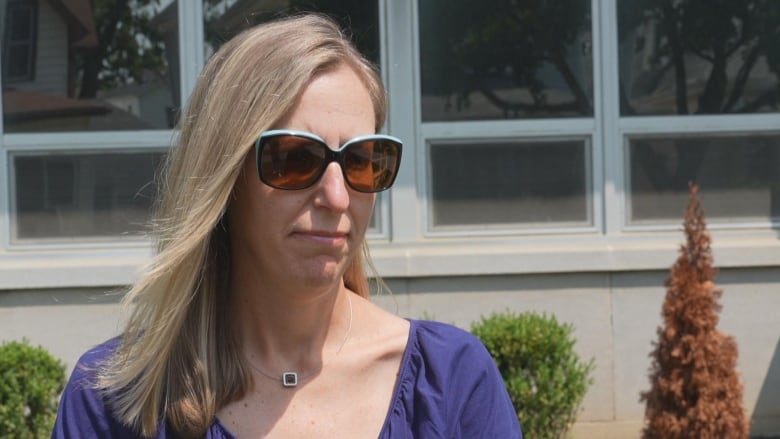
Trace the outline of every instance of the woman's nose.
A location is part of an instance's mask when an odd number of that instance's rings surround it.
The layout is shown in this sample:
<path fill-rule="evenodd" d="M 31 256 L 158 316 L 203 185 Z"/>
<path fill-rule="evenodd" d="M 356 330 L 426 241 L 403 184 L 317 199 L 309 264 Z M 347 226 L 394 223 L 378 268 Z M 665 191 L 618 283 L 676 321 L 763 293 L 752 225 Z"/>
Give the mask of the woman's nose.
<path fill-rule="evenodd" d="M 319 206 L 338 211 L 342 211 L 348 209 L 350 198 L 349 190 L 339 163 L 335 162 L 331 162 L 326 168 L 319 183 L 319 190 L 317 196 L 317 201 Z"/>

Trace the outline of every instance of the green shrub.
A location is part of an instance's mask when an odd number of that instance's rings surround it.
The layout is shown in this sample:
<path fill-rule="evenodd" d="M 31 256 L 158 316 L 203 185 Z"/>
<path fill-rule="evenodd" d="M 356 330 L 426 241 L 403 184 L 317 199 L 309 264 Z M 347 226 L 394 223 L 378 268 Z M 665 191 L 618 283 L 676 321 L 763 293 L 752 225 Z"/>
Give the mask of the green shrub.
<path fill-rule="evenodd" d="M 31 347 L 26 340 L 22 342 L 8 342 L 0 345 L 0 438 L 16 438 L 21 439 L 49 437 L 56 417 L 58 401 L 65 384 L 65 366 L 42 347 Z"/>
<path fill-rule="evenodd" d="M 582 400 L 592 381 L 590 374 L 593 368 L 593 360 L 583 363 L 573 349 L 575 342 L 572 325 L 558 323 L 554 316 L 540 315 L 533 313 L 502 313 L 483 318 L 472 326 L 472 332 L 483 342 L 494 359 L 502 375 L 523 428 L 526 437 L 537 439 L 563 438 L 575 419 Z"/>

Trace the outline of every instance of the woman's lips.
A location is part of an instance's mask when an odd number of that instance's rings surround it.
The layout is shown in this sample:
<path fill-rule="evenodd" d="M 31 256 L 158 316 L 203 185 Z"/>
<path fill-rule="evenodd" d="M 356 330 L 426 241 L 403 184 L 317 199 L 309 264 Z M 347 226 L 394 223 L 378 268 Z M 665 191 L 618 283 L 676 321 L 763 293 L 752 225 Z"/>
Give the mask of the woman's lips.
<path fill-rule="evenodd" d="M 313 230 L 311 231 L 297 231 L 293 233 L 294 237 L 315 243 L 324 245 L 335 246 L 345 244 L 348 234 L 343 232 L 333 232 L 327 231 Z"/>

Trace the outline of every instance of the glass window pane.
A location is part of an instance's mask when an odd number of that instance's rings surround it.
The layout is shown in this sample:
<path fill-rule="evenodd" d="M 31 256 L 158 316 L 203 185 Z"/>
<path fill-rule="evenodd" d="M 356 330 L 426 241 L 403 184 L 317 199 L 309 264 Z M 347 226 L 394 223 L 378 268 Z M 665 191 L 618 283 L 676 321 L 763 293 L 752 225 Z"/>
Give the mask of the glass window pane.
<path fill-rule="evenodd" d="M 14 219 L 16 240 L 66 240 L 74 238 L 100 238 L 138 235 L 147 229 L 154 192 L 153 177 L 163 158 L 163 152 L 124 152 L 102 153 L 85 153 L 18 155 L 13 157 L 15 192 Z"/>
<path fill-rule="evenodd" d="M 35 9 L 33 3 L 13 1 L 6 4 L 6 9 L 8 16 L 8 23 L 7 27 L 8 39 L 15 42 L 31 40 L 33 36 L 32 34 L 34 27 L 34 15 Z"/>
<path fill-rule="evenodd" d="M 588 116 L 593 114 L 592 40 L 590 0 L 563 0 L 540 2 L 495 0 L 488 3 L 470 0 L 427 0 L 419 2 L 420 63 L 421 69 L 422 121 L 433 121 L 565 117 Z"/>
<path fill-rule="evenodd" d="M 34 73 L 35 35 L 36 11 L 35 4 L 24 1 L 11 1 L 5 4 L 5 17 L 2 50 L 2 68 L 4 82 L 13 83 L 33 79 Z"/>
<path fill-rule="evenodd" d="M 173 126 L 175 111 L 179 104 L 177 2 L 170 0 L 135 0 L 128 2 L 106 1 L 99 2 L 77 1 L 60 2 L 38 1 L 34 9 L 38 25 L 32 27 L 34 52 L 7 54 L 19 59 L 4 64 L 21 66 L 25 56 L 35 56 L 34 60 L 27 63 L 33 71 L 25 78 L 8 83 L 6 79 L 13 72 L 3 71 L 3 119 L 5 132 L 39 132 L 168 129 Z M 9 35 L 5 33 L 3 48 L 7 47 Z M 6 27 L 11 16 L 6 14 Z"/>
<path fill-rule="evenodd" d="M 333 18 L 344 28 L 349 30 L 353 41 L 362 54 L 377 65 L 380 65 L 379 40 L 379 19 L 378 0 L 290 0 L 279 2 L 264 2 L 213 0 L 203 0 L 205 43 L 205 58 L 210 57 L 222 44 L 233 36 L 250 27 L 283 15 L 304 12 L 316 12 L 323 13 Z"/>
<path fill-rule="evenodd" d="M 382 233 L 381 225 L 381 217 L 382 213 L 381 209 L 382 201 L 382 195 L 378 193 L 372 214 L 368 224 L 367 233 Z"/>
<path fill-rule="evenodd" d="M 5 52 L 7 59 L 4 70 L 5 76 L 12 80 L 23 80 L 31 78 L 33 73 L 32 57 L 33 53 L 29 44 L 14 44 L 6 47 Z"/>
<path fill-rule="evenodd" d="M 688 182 L 698 184 L 707 217 L 710 222 L 734 222 L 780 220 L 780 134 L 724 137 L 704 136 L 682 138 L 674 137 L 630 138 L 630 170 L 631 178 L 629 222 L 633 224 L 680 223 L 688 200 Z"/>
<path fill-rule="evenodd" d="M 559 227 L 575 225 L 581 226 L 591 223 L 588 205 L 589 189 L 589 154 L 583 140 L 555 141 L 474 143 L 464 144 L 434 144 L 430 146 L 430 182 L 432 197 L 432 223 L 434 227 L 449 226 L 477 226 L 482 229 L 494 226 L 521 225 L 525 227 Z"/>
<path fill-rule="evenodd" d="M 671 2 L 653 2 L 642 0 L 618 0 L 619 41 L 620 103 L 622 115 L 704 114 L 776 112 L 780 100 L 780 34 L 777 29 L 780 24 L 780 2 L 773 0 L 743 0 L 712 3 L 698 0 L 682 0 Z"/>

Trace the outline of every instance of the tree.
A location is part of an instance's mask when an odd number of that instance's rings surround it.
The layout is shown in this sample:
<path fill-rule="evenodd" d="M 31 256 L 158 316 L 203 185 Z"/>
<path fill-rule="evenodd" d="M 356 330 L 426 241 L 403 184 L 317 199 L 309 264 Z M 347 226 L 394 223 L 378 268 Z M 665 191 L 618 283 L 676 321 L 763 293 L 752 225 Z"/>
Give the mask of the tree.
<path fill-rule="evenodd" d="M 165 48 L 162 38 L 154 27 L 153 18 L 160 0 L 90 0 L 97 33 L 97 46 L 76 55 L 76 76 L 79 82 L 78 98 L 95 98 L 100 90 L 112 89 L 125 85 L 144 82 L 144 76 L 149 73 L 164 77 L 166 66 L 164 54 Z"/>
<path fill-rule="evenodd" d="M 737 359 L 737 346 L 735 340 L 716 329 L 719 319 L 718 314 L 721 308 L 718 301 L 722 293 L 713 282 L 716 273 L 710 246 L 711 239 L 706 227 L 702 205 L 697 195 L 698 187 L 690 185 L 690 201 L 684 217 L 685 242 L 666 282 L 667 291 L 662 313 L 664 325 L 657 330 L 658 340 L 651 355 L 653 360 L 650 370 L 651 390 L 641 393 L 641 399 L 646 403 L 644 439 L 712 439 L 747 438 L 749 426 L 742 406 L 742 386 L 735 368 Z"/>
<path fill-rule="evenodd" d="M 423 61 L 421 75 L 423 91 L 427 94 L 454 97 L 456 107 L 468 106 L 470 93 L 480 93 L 507 117 L 517 117 L 519 113 L 534 114 L 571 114 L 581 116 L 593 115 L 592 100 L 588 92 L 592 84 L 586 84 L 570 63 L 569 51 L 573 48 L 580 48 L 579 39 L 590 32 L 590 2 L 579 0 L 542 0 L 524 1 L 508 0 L 492 1 L 489 6 L 479 2 L 464 0 L 426 0 L 420 20 L 427 27 L 421 27 L 420 57 Z M 572 98 L 564 102 L 550 102 L 548 91 L 551 87 L 549 73 L 541 74 L 544 67 L 556 72 Z M 495 93 L 498 88 L 513 89 L 528 89 L 531 100 L 513 98 L 506 94 Z"/>
<path fill-rule="evenodd" d="M 621 59 L 620 108 L 623 116 L 656 113 L 687 114 L 729 114 L 777 111 L 780 107 L 780 2 L 775 0 L 627 0 L 618 2 L 619 41 L 621 45 L 630 47 L 637 59 Z M 645 145 L 641 139 L 636 140 L 631 152 L 647 178 L 651 189 L 658 192 L 684 191 L 688 181 L 696 182 L 711 151 L 711 139 L 693 136 L 673 139 L 673 150 L 653 147 L 651 142 Z M 650 100 L 653 104 L 644 107 L 637 102 Z M 635 71 L 623 67 L 632 64 L 639 66 Z M 767 154 L 774 154 L 769 148 Z"/>
<path fill-rule="evenodd" d="M 769 70 L 780 78 L 780 4 L 775 0 L 635 0 L 618 3 L 620 29 L 619 38 L 623 43 L 639 25 L 654 29 L 635 42 L 636 53 L 651 48 L 648 60 L 648 71 L 645 77 L 638 80 L 643 95 L 651 95 L 663 86 L 662 82 L 670 74 L 673 78 L 675 108 L 676 114 L 692 114 L 748 113 L 760 110 L 776 110 L 780 101 L 780 82 L 754 96 L 746 96 L 746 86 L 759 62 L 763 57 Z M 703 89 L 697 98 L 695 110 L 689 107 L 689 84 L 693 78 L 690 70 L 694 62 L 698 63 L 695 74 L 701 73 L 705 76 Z M 623 79 L 621 86 L 621 112 L 625 115 L 635 114 L 636 110 L 629 104 L 627 87 L 633 88 L 636 84 L 626 84 Z"/>
<path fill-rule="evenodd" d="M 378 26 L 379 14 L 377 1 L 353 0 L 288 0 L 272 7 L 264 6 L 262 2 L 238 1 L 231 4 L 221 0 L 206 0 L 204 4 L 205 39 L 214 51 L 223 43 L 247 28 L 281 16 L 307 12 L 316 12 L 330 16 L 346 31 L 359 51 L 374 63 L 379 63 L 379 31 Z"/>

